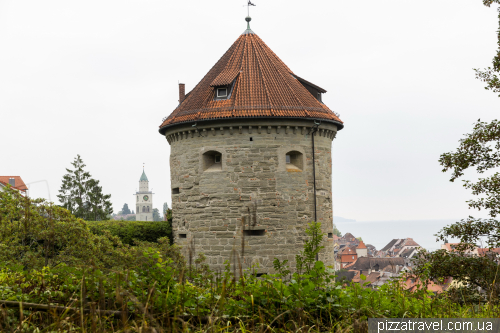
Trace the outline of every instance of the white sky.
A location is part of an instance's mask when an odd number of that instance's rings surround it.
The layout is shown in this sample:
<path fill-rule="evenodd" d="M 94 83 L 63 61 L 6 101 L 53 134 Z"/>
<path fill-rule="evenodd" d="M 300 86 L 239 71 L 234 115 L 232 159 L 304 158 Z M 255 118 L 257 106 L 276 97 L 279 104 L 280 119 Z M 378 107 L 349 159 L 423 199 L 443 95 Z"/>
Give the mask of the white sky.
<path fill-rule="evenodd" d="M 462 135 L 470 131 L 475 120 L 495 120 L 500 104 L 500 99 L 475 78 L 472 68 L 483 68 L 490 65 L 496 49 L 497 14 L 495 8 L 484 7 L 481 0 L 308 0 L 253 0 L 257 6 L 251 8 L 252 28 L 296 74 L 328 90 L 323 101 L 340 115 L 346 127 L 338 133 L 332 148 L 334 215 L 360 220 L 403 220 L 463 218 L 472 213 L 464 202 L 472 197 L 460 182 L 450 183 L 437 162 L 440 154 L 454 149 Z M 201 79 L 246 28 L 244 0 L 182 1 L 138 0 L 88 0 L 84 1 L 52 0 L 0 0 L 0 175 L 21 175 L 26 183 L 42 180 L 48 180 L 51 198 L 54 202 L 66 169 L 79 153 L 93 177 L 100 180 L 104 193 L 111 193 L 115 213 L 126 203 L 134 209 L 134 196 L 144 163 L 154 194 L 154 206 L 161 209 L 163 202 L 170 202 L 169 144 L 157 131 L 163 117 L 168 116 L 177 105 L 179 80 L 185 83 L 188 92 Z M 31 196 L 49 198 L 44 182 L 31 185 Z"/>

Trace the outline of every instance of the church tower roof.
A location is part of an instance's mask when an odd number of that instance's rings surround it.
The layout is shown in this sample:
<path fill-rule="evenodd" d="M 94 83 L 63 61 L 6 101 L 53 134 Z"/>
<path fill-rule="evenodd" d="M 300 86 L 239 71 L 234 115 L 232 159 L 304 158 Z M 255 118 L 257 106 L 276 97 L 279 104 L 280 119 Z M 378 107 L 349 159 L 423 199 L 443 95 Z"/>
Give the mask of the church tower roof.
<path fill-rule="evenodd" d="M 145 173 L 144 169 L 143 168 L 143 172 L 140 178 L 140 181 L 148 181 L 148 179 Z"/>
<path fill-rule="evenodd" d="M 184 97 L 183 91 L 179 106 L 163 122 L 160 126 L 160 133 L 164 134 L 167 128 L 181 123 L 200 122 L 207 120 L 222 120 L 240 118 L 299 118 L 320 120 L 335 123 L 339 129 L 343 128 L 343 123 L 336 114 L 327 107 L 321 100 L 321 95 L 325 90 L 298 76 L 252 31 L 249 26 L 197 85 Z M 218 90 L 221 86 L 227 89 L 226 98 L 218 98 Z M 250 18 L 246 17 L 248 24 Z"/>

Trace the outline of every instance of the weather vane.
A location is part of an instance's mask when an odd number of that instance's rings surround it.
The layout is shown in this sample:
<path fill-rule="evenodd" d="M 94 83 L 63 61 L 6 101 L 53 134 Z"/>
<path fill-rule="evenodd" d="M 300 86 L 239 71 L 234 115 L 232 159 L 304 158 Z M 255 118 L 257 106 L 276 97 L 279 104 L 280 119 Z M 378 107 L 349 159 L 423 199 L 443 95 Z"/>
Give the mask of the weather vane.
<path fill-rule="evenodd" d="M 247 6 L 247 13 L 248 15 L 246 16 L 250 16 L 249 13 L 249 7 L 252 6 L 257 6 L 254 4 L 249 0 Z"/>

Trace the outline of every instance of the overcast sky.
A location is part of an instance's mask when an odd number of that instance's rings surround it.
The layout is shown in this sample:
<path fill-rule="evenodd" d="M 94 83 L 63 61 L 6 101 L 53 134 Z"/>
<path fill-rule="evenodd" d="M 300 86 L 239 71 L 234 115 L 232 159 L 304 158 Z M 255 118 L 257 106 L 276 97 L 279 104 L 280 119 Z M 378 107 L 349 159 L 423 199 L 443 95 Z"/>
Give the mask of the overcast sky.
<path fill-rule="evenodd" d="M 497 9 L 484 7 L 481 0 L 307 0 L 253 0 L 251 27 L 296 74 L 326 89 L 323 100 L 329 108 L 339 113 L 345 124 L 332 145 L 334 215 L 359 220 L 405 220 L 463 218 L 472 213 L 464 202 L 472 196 L 459 182 L 450 183 L 438 163 L 439 154 L 453 150 L 463 134 L 469 132 L 477 118 L 488 121 L 497 118 L 500 100 L 494 93 L 484 90 L 484 84 L 474 78 L 473 68 L 489 67 L 496 49 Z M 104 192 L 111 194 L 115 213 L 127 202 L 132 209 L 143 163 L 153 191 L 154 208 L 161 208 L 164 201 L 170 203 L 169 143 L 157 132 L 161 120 L 172 112 L 178 103 L 178 82 L 185 82 L 187 92 L 193 88 L 246 28 L 244 0 L 185 1 L 133 0 L 70 1 L 66 0 L 0 0 L 0 175 L 20 175 L 26 183 L 47 180 L 51 199 L 56 202 L 62 178 L 73 159 L 80 154 L 92 176 L 101 182 Z M 31 184 L 31 196 L 50 198 L 45 182 Z"/>

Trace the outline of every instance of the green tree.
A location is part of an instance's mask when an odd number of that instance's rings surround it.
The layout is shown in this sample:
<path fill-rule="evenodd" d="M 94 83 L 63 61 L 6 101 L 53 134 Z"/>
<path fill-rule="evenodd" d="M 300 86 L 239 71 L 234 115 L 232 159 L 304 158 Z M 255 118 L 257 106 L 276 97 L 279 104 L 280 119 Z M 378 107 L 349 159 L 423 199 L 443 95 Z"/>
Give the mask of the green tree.
<path fill-rule="evenodd" d="M 167 202 L 166 201 L 163 205 L 163 213 L 162 211 L 163 215 L 162 217 L 165 221 L 166 219 L 167 212 L 169 209 L 169 207 Z"/>
<path fill-rule="evenodd" d="M 162 220 L 162 216 L 160 214 L 158 209 L 156 208 L 154 208 L 153 211 L 153 221 L 160 221 Z"/>
<path fill-rule="evenodd" d="M 475 69 L 476 77 L 482 81 L 487 83 L 485 89 L 490 90 L 496 93 L 500 93 L 500 81 L 499 77 L 500 71 L 500 27 L 497 31 L 497 35 L 499 48 L 496 54 L 493 59 L 492 63 L 492 67 L 487 67 L 489 68 L 483 70 Z M 483 0 L 483 4 L 489 7 L 494 3 L 500 4 L 500 0 Z M 498 12 L 499 27 L 500 25 L 500 9 Z"/>
<path fill-rule="evenodd" d="M 337 228 L 335 224 L 333 224 L 333 234 L 339 237 L 342 237 L 342 235 L 338 228 Z"/>
<path fill-rule="evenodd" d="M 78 154 L 75 159 L 71 164 L 74 169 L 65 169 L 68 173 L 64 175 L 58 197 L 63 207 L 70 211 L 70 213 L 79 218 L 90 220 L 105 220 L 113 211 L 110 199 L 111 195 L 104 195 L 98 180 L 92 179 L 90 173 L 84 170 L 86 165 Z"/>
<path fill-rule="evenodd" d="M 127 203 L 126 202 L 123 206 L 122 210 L 121 210 L 123 215 L 132 214 L 129 208 Z"/>
<path fill-rule="evenodd" d="M 444 228 L 437 234 L 438 240 L 445 241 L 451 236 L 460 239 L 460 244 L 451 252 L 440 250 L 433 252 L 422 251 L 416 262 L 415 273 L 428 280 L 441 280 L 447 277 L 452 277 L 466 283 L 467 295 L 477 294 L 478 287 L 488 291 L 487 295 L 493 300 L 498 301 L 500 294 L 498 255 L 492 248 L 500 247 L 500 222 L 494 219 L 481 219 L 470 216 L 468 218 Z M 453 182 L 464 175 L 465 170 L 474 168 L 479 175 L 487 171 L 492 171 L 500 166 L 500 123 L 497 119 L 489 123 L 483 122 L 479 119 L 473 128 L 472 132 L 459 141 L 459 146 L 456 151 L 442 154 L 438 162 L 443 166 L 442 172 L 452 171 L 450 181 Z M 467 201 L 469 208 L 487 211 L 489 215 L 493 218 L 500 214 L 500 173 L 496 172 L 492 176 L 481 178 L 475 182 L 468 180 L 463 180 L 463 186 L 471 191 L 477 199 Z M 499 79 L 500 67 L 500 27 L 497 34 L 499 48 L 493 60 L 493 66 L 483 71 L 476 69 L 476 77 L 488 85 L 484 88 L 500 94 L 500 83 Z M 490 250 L 478 256 L 471 251 L 479 245 L 485 245 Z M 493 3 L 500 4 L 500 0 L 483 0 L 483 4 L 489 7 Z M 500 10 L 498 17 L 500 26 Z"/>
<path fill-rule="evenodd" d="M 26 270 L 33 269 L 40 269 L 45 266 L 53 267 L 64 263 L 68 265 L 89 265 L 101 267 L 110 267 L 118 262 L 123 249 L 119 248 L 118 239 L 107 234 L 100 236 L 92 234 L 84 221 L 73 216 L 68 210 L 41 199 L 33 199 L 23 196 L 16 190 L 7 189 L 6 191 L 0 191 L 0 263 L 7 265 L 22 265 Z"/>

